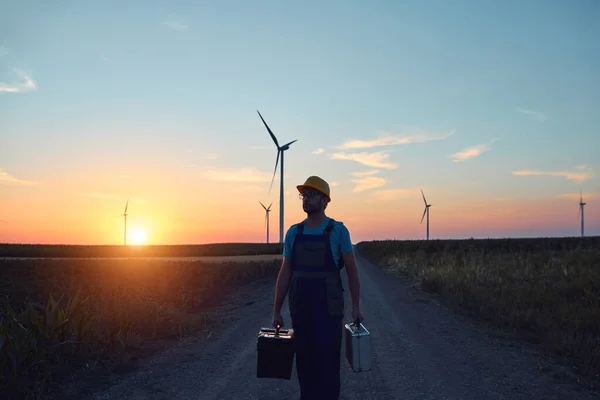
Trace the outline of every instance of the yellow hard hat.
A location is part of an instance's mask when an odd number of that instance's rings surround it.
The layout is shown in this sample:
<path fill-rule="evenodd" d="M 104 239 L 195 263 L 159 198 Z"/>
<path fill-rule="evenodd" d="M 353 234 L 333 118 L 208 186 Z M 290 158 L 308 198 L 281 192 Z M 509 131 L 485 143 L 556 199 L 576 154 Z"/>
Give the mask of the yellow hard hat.
<path fill-rule="evenodd" d="M 303 185 L 298 185 L 297 188 L 300 193 L 306 188 L 310 187 L 320 192 L 326 196 L 329 202 L 331 201 L 330 194 L 330 189 L 329 185 L 326 181 L 321 178 L 317 176 L 309 176 Z"/>

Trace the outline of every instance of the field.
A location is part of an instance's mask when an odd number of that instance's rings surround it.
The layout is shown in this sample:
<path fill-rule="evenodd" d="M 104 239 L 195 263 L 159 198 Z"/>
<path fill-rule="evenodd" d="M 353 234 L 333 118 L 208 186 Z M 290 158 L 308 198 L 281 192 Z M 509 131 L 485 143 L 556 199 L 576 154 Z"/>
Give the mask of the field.
<path fill-rule="evenodd" d="M 56 382 L 72 373 L 86 371 L 89 375 L 126 368 L 135 356 L 149 350 L 159 341 L 179 338 L 209 329 L 219 323 L 219 318 L 211 312 L 211 308 L 240 285 L 277 274 L 281 261 L 271 256 L 271 260 L 226 262 L 185 261 L 130 259 L 57 259 L 0 260 L 0 393 L 7 394 L 8 398 L 21 398 L 24 393 L 47 393 Z"/>
<path fill-rule="evenodd" d="M 551 354 L 558 355 L 577 366 L 583 374 L 595 380 L 600 380 L 600 237 L 589 238 L 462 240 L 403 241 L 379 241 L 358 243 L 357 249 L 362 255 L 378 263 L 384 268 L 401 275 L 424 291 L 438 294 L 445 303 L 492 325 L 509 331 L 536 343 Z"/>
<path fill-rule="evenodd" d="M 83 258 L 124 257 L 206 257 L 227 256 L 272 255 L 283 254 L 283 244 L 275 243 L 216 243 L 214 244 L 192 245 L 157 245 L 133 246 L 111 245 L 48 245 L 26 244 L 0 244 L 0 258 L 5 257 Z"/>
<path fill-rule="evenodd" d="M 276 275 L 280 265 L 281 244 L 231 244 L 191 246 L 90 246 L 0 245 L 0 389 L 9 398 L 21 398 L 24 391 L 46 393 L 57 382 L 75 372 L 91 375 L 124 369 L 139 354 L 152 351 L 156 343 L 210 330 L 220 319 L 211 311 L 218 302 L 240 285 Z M 600 236 L 589 238 L 392 241 L 361 242 L 356 246 L 359 253 L 428 292 L 435 293 L 448 304 L 492 325 L 523 335 L 552 353 L 563 356 L 591 378 L 600 379 Z M 32 259 L 1 259 L 10 256 Z"/>

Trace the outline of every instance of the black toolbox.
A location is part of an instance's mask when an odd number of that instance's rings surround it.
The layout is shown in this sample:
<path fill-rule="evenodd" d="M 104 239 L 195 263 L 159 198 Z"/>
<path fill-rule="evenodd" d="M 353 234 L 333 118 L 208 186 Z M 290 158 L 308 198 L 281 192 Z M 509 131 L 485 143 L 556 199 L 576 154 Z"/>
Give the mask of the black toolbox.
<path fill-rule="evenodd" d="M 258 335 L 257 344 L 257 378 L 266 378 L 291 379 L 292 370 L 295 352 L 295 341 L 293 329 L 289 329 L 261 328 Z"/>

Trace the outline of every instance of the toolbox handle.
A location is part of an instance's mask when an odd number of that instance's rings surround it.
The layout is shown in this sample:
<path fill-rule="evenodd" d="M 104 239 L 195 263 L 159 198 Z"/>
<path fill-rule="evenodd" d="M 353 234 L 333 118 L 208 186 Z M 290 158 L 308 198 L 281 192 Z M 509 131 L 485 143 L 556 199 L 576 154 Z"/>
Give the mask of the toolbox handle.
<path fill-rule="evenodd" d="M 281 327 L 279 326 L 275 328 L 261 328 L 261 331 L 271 333 L 273 332 L 276 336 L 279 336 L 282 330 L 284 334 L 289 332 L 289 329 L 281 329 Z"/>

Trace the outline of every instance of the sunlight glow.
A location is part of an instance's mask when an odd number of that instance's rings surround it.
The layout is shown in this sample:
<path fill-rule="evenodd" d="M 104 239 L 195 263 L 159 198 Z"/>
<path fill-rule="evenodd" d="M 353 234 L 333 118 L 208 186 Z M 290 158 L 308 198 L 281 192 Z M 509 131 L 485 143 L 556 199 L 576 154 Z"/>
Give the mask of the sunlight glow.
<path fill-rule="evenodd" d="M 141 229 L 135 229 L 130 232 L 128 242 L 129 242 L 133 245 L 142 245 L 147 243 L 148 237 L 147 232 Z"/>

